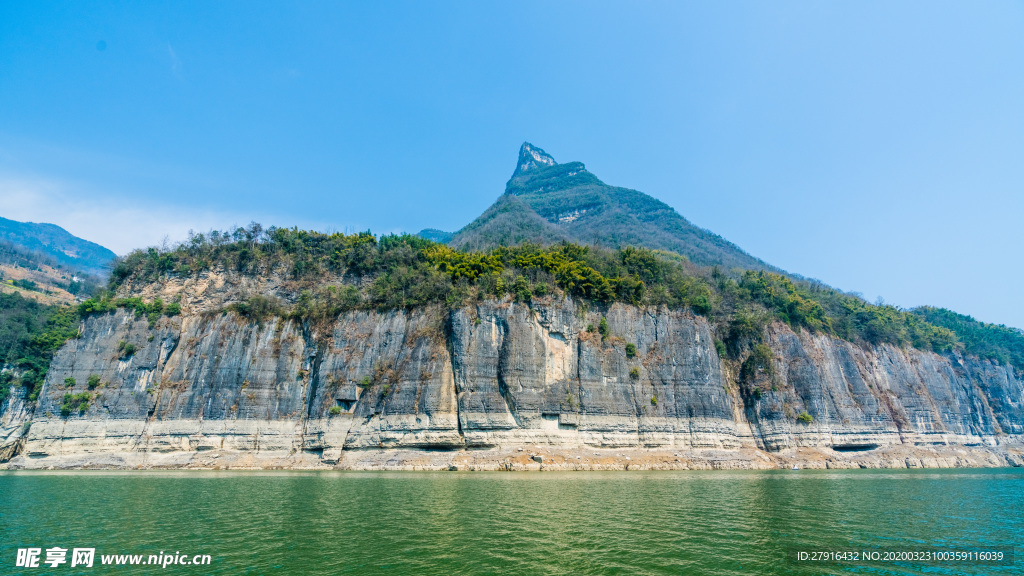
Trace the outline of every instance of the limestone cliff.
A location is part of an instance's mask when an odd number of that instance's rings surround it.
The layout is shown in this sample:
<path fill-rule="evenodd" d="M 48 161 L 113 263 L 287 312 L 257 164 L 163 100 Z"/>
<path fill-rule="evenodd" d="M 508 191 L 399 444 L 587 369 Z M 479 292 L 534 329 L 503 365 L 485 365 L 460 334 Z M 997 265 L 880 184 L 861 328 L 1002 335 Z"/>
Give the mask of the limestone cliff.
<path fill-rule="evenodd" d="M 70 341 L 57 353 L 34 409 L 14 390 L 2 408 L 0 458 L 13 467 L 186 465 L 205 454 L 247 455 L 253 466 L 324 466 L 342 462 L 345 454 L 384 449 L 447 451 L 549 447 L 628 450 L 761 450 L 773 455 L 808 446 L 842 454 L 896 446 L 982 446 L 997 452 L 1017 445 L 1024 431 L 1024 382 L 1010 367 L 959 355 L 946 356 L 887 346 L 868 348 L 774 324 L 767 336 L 776 369 L 754 392 L 739 383 L 735 367 L 717 355 L 712 328 L 704 318 L 684 312 L 618 305 L 589 309 L 569 299 L 539 299 L 530 304 L 490 299 L 448 313 L 439 308 L 384 312 L 354 311 L 317 326 L 274 317 L 259 323 L 219 309 L 244 290 L 271 290 L 208 275 L 198 279 L 134 290 L 183 294 L 183 315 L 159 320 L 154 326 L 126 310 L 86 318 L 79 338 Z M 88 403 L 62 412 L 68 394 L 89 397 Z M 606 338 L 587 329 L 606 319 L 610 332 Z M 1013 449 L 990 463 L 1020 462 Z M 272 289 L 289 299 L 287 286 L 274 284 Z"/>

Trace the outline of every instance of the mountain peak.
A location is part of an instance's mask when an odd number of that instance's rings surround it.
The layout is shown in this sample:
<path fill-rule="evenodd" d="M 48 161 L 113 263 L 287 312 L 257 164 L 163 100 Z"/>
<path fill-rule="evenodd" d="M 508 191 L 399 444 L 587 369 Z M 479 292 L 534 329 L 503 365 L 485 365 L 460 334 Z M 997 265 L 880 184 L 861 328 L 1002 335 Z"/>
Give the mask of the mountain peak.
<path fill-rule="evenodd" d="M 639 191 L 607 185 L 587 170 L 582 162 L 558 163 L 543 150 L 525 141 L 521 147 L 516 170 L 506 185 L 505 194 L 480 217 L 454 234 L 447 243 L 452 246 L 480 250 L 498 246 L 509 246 L 527 241 L 543 244 L 556 243 L 563 240 L 609 247 L 639 246 L 678 253 L 700 266 L 719 266 L 728 271 L 735 269 L 775 269 L 721 237 L 692 224 L 667 204 Z"/>
<path fill-rule="evenodd" d="M 548 154 L 542 149 L 533 145 L 528 142 L 524 142 L 521 147 L 518 162 L 513 177 L 542 166 L 554 166 L 556 162 L 553 157 Z"/>

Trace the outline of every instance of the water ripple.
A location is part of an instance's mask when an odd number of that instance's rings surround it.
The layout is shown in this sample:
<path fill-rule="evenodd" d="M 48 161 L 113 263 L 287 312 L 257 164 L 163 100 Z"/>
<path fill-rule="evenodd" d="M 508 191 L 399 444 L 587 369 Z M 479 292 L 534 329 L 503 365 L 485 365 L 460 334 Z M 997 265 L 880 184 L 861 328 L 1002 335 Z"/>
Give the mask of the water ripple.
<path fill-rule="evenodd" d="M 794 563 L 788 554 L 795 548 L 903 547 L 917 545 L 961 547 L 1013 545 L 1024 533 L 1018 497 L 1024 490 L 1024 470 L 970 471 L 817 471 L 516 474 L 489 473 L 0 473 L 0 573 L 13 569 L 15 548 L 30 546 L 95 547 L 102 553 L 158 554 L 162 551 L 214 555 L 212 567 L 134 567 L 130 574 L 393 574 L 438 575 L 458 574 L 545 575 L 614 574 L 644 575 L 693 574 L 1019 574 L 1017 566 L 811 565 Z M 126 574 L 128 569 L 97 566 L 81 574 Z M 54 572 L 73 575 L 76 571 L 64 566 Z"/>

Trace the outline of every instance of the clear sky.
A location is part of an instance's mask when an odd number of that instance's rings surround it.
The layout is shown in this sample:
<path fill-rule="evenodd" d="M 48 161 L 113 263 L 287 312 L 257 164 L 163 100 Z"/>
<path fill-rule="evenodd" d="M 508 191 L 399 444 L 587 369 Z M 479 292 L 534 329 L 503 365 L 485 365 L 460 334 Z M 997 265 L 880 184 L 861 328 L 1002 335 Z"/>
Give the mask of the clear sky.
<path fill-rule="evenodd" d="M 414 232 L 426 227 L 456 230 L 476 217 L 502 193 L 524 139 L 544 148 L 561 162 L 579 160 L 606 183 L 634 188 L 664 200 L 686 217 L 779 267 L 903 306 L 940 305 L 993 322 L 1024 327 L 1022 258 L 1024 202 L 1024 3 L 1020 2 L 444 2 L 242 2 L 0 2 L 0 217 L 51 222 L 122 253 L 200 230 L 250 222 L 340 231 Z"/>

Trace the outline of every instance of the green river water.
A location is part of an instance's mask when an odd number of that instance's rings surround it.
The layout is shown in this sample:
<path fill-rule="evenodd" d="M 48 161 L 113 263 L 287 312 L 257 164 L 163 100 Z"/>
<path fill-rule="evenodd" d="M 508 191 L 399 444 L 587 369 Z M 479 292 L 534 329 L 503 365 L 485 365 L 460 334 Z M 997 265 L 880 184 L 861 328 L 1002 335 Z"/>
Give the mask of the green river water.
<path fill-rule="evenodd" d="M 397 574 L 406 575 L 493 574 L 898 574 L 1021 574 L 1021 561 L 1007 562 L 1013 546 L 1024 537 L 1024 469 L 984 470 L 516 473 L 92 472 L 0 473 L 0 574 Z M 801 562 L 794 559 L 800 550 L 921 550 L 939 551 L 1002 547 L 1004 562 Z M 102 566 L 101 555 L 158 555 L 162 552 L 180 557 L 209 554 L 209 566 Z M 18 548 L 47 549 L 68 548 L 67 564 L 17 567 Z M 94 567 L 70 566 L 72 548 L 96 548 Z"/>

